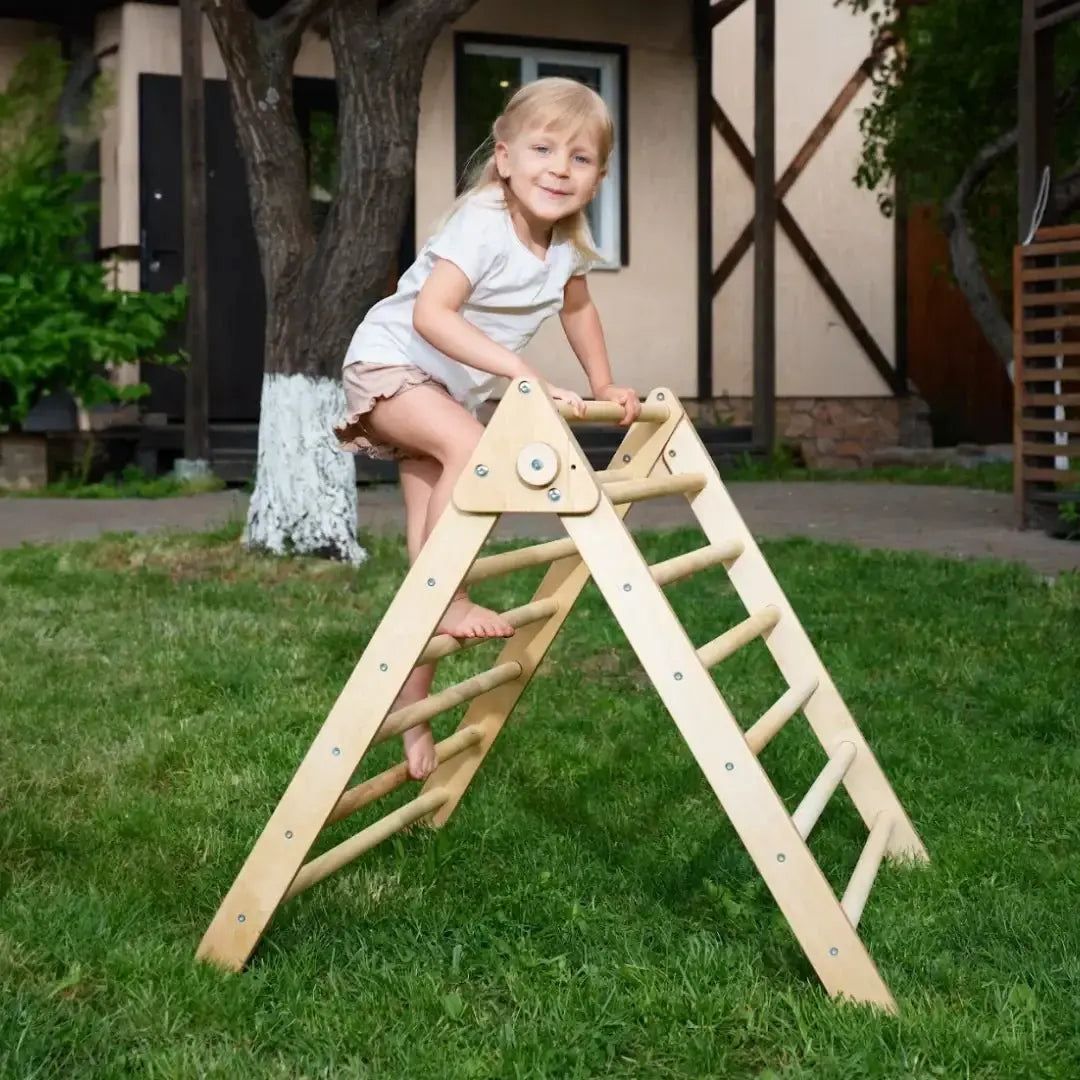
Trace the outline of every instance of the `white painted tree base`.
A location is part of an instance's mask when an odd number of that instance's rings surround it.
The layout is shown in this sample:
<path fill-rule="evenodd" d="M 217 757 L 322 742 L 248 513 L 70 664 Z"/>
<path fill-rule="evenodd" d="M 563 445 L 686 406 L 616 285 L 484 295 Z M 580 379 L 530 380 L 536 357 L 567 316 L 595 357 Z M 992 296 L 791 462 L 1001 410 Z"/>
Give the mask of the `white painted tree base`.
<path fill-rule="evenodd" d="M 324 557 L 359 564 L 368 556 L 358 542 L 356 532 L 357 504 L 354 456 L 339 449 L 331 428 L 344 414 L 345 402 L 339 381 L 300 374 L 266 374 L 263 381 L 255 483 L 243 539 L 246 548 L 273 553 Z"/>

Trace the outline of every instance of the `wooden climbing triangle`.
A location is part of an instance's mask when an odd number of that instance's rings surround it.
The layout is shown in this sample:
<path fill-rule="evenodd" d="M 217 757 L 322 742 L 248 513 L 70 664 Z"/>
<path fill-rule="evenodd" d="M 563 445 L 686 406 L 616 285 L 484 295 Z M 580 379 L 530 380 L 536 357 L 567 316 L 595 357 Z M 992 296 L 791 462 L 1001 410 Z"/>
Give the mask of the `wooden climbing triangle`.
<path fill-rule="evenodd" d="M 927 859 L 921 841 L 724 486 L 706 449 L 675 395 L 661 388 L 650 394 L 607 470 L 593 471 L 562 412 L 540 385 L 521 379 L 510 385 L 455 488 L 452 500 L 408 574 L 203 937 L 197 956 L 239 970 L 246 964 L 279 906 L 402 829 L 422 820 L 441 828 L 453 812 L 591 575 L 829 994 L 896 1010 L 894 999 L 856 930 L 882 858 Z M 527 567 L 550 566 L 531 602 L 503 614 L 516 628 L 492 668 L 394 713 L 390 710 L 412 668 L 470 645 L 434 632 L 458 586 Z M 456 733 L 436 745 L 440 764 L 418 796 L 330 850 L 306 861 L 320 831 L 407 782 L 404 763 L 348 788 L 368 748 L 466 701 L 471 703 Z M 664 585 L 721 564 L 748 612 L 744 620 L 700 647 L 690 640 L 662 591 Z M 763 640 L 790 688 L 744 732 L 715 685 L 709 669 L 757 637 Z M 698 550 L 649 566 L 622 520 L 635 501 L 684 493 L 708 541 Z M 806 842 L 830 797 L 842 783 L 870 833 L 844 893 L 838 900 Z M 829 760 L 793 814 L 789 813 L 758 759 L 770 740 L 801 710 Z M 482 547 L 502 513 L 557 514 L 568 535 L 563 539 L 479 558 Z M 585 421 L 613 422 L 623 414 L 616 404 L 590 402 Z"/>

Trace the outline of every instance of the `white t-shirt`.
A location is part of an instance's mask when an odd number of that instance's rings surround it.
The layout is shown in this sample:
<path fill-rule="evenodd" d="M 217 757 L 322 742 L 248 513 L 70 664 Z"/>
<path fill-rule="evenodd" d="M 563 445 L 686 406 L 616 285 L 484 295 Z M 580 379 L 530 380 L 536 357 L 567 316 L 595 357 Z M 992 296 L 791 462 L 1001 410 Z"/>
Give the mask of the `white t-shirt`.
<path fill-rule="evenodd" d="M 431 345 L 413 328 L 413 311 L 417 295 L 439 258 L 452 261 L 474 286 L 460 314 L 494 341 L 519 354 L 547 318 L 561 311 L 567 279 L 588 269 L 587 261 L 569 241 L 552 242 L 543 260 L 528 249 L 516 233 L 500 192 L 483 191 L 467 200 L 426 244 L 400 280 L 396 292 L 373 306 L 354 334 L 343 364 L 415 365 L 443 383 L 454 398 L 472 410 L 492 394 L 501 378 L 456 361 Z"/>

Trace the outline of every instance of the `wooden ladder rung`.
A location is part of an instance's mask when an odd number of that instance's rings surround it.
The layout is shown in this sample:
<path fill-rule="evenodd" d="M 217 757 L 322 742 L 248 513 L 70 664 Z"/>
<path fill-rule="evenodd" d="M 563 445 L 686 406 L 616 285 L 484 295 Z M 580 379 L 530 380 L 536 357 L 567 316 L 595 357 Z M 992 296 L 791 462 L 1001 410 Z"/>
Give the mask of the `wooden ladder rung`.
<path fill-rule="evenodd" d="M 383 772 L 347 790 L 336 803 L 327 820 L 327 824 L 333 824 L 356 812 L 381 797 L 395 790 L 410 780 L 406 762 L 400 762 Z M 438 761 L 448 760 L 481 741 L 483 734 L 480 728 L 469 726 L 458 731 L 435 745 L 435 753 Z"/>
<path fill-rule="evenodd" d="M 746 742 L 755 755 L 759 755 L 773 738 L 797 712 L 802 709 L 817 690 L 819 684 L 816 678 L 804 685 L 789 688 L 745 733 Z"/>
<path fill-rule="evenodd" d="M 792 822 L 803 841 L 807 839 L 832 795 L 842 781 L 855 759 L 857 751 L 855 744 L 846 740 L 839 743 L 826 764 L 807 792 L 792 816 Z"/>
<path fill-rule="evenodd" d="M 584 416 L 575 415 L 571 406 L 562 402 L 555 403 L 562 417 L 570 423 L 617 423 L 625 418 L 624 407 L 614 402 L 586 401 Z M 668 405 L 661 403 L 642 403 L 638 423 L 664 423 L 670 418 L 670 410 Z"/>
<path fill-rule="evenodd" d="M 706 479 L 704 474 L 686 473 L 661 477 L 615 481 L 601 485 L 604 491 L 614 504 L 618 505 L 682 493 L 698 493 L 705 487 Z"/>
<path fill-rule="evenodd" d="M 483 638 L 456 638 L 450 635 L 444 634 L 433 636 L 418 660 L 418 666 L 449 655 L 455 652 L 486 642 L 505 639 Z M 558 602 L 553 598 L 546 598 L 501 613 L 501 617 L 517 629 L 551 617 L 558 612 Z"/>
<path fill-rule="evenodd" d="M 573 541 L 567 538 L 557 540 L 525 547 L 477 559 L 465 578 L 465 584 L 470 584 L 493 577 L 525 568 L 547 565 L 560 559 L 576 554 L 576 547 Z"/>
<path fill-rule="evenodd" d="M 706 668 L 711 668 L 766 632 L 776 625 L 780 617 L 780 610 L 770 604 L 759 612 L 752 615 L 716 638 L 697 649 L 698 657 Z"/>
<path fill-rule="evenodd" d="M 420 795 L 335 847 L 302 866 L 283 898 L 283 902 L 289 900 L 306 890 L 396 833 L 437 809 L 446 801 L 447 795 L 441 788 Z"/>
<path fill-rule="evenodd" d="M 737 539 L 725 543 L 709 545 L 650 566 L 650 573 L 657 584 L 662 586 L 672 583 L 692 574 L 720 563 L 732 561 L 741 555 L 744 549 L 743 543 Z"/>
<path fill-rule="evenodd" d="M 482 694 L 520 678 L 522 671 L 521 665 L 515 661 L 509 661 L 473 676 L 419 701 L 390 713 L 386 718 L 373 739 L 372 746 L 380 743 L 413 727 L 430 720 L 442 713 Z"/>
<path fill-rule="evenodd" d="M 866 843 L 861 853 L 841 902 L 841 907 L 853 928 L 857 926 L 885 853 L 893 826 L 893 819 L 880 812 L 871 829 Z"/>

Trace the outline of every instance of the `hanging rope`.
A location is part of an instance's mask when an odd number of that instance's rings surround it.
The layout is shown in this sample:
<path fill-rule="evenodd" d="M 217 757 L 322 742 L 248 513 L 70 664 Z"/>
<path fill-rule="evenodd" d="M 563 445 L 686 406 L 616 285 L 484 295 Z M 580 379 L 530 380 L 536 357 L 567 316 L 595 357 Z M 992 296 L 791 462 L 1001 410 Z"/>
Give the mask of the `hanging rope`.
<path fill-rule="evenodd" d="M 1050 189 L 1050 167 L 1045 165 L 1041 178 L 1039 191 L 1033 212 L 1029 233 L 1023 241 L 1022 246 L 1027 246 L 1031 244 L 1040 226 L 1048 204 Z"/>

